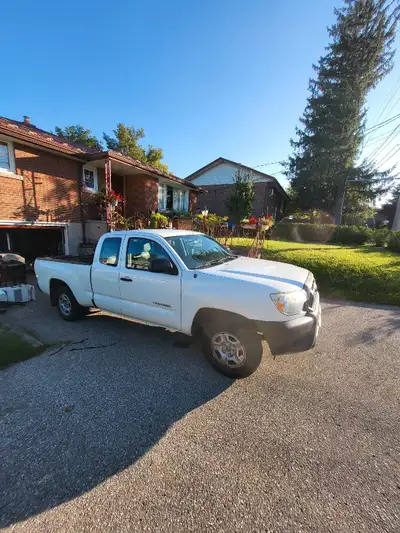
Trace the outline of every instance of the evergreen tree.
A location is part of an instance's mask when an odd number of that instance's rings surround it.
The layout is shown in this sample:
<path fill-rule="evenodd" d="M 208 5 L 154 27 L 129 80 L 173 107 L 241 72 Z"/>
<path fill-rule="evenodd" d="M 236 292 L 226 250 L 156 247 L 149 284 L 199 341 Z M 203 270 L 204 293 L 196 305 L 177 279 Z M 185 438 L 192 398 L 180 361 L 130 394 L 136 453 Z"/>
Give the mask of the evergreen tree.
<path fill-rule="evenodd" d="M 250 216 L 252 212 L 253 204 L 255 197 L 253 182 L 250 172 L 240 167 L 235 174 L 233 189 L 231 196 L 227 201 L 226 204 L 230 214 L 235 223 L 240 223 L 240 221 Z"/>
<path fill-rule="evenodd" d="M 66 128 L 55 127 L 55 134 L 58 136 L 71 142 L 74 142 L 94 149 L 102 152 L 103 148 L 102 143 L 92 134 L 91 130 L 86 129 L 82 126 L 78 124 L 65 127 Z"/>
<path fill-rule="evenodd" d="M 305 209 L 321 209 L 334 215 L 336 224 L 341 222 L 345 189 L 349 179 L 360 179 L 360 184 L 352 184 L 359 192 L 350 196 L 361 201 L 372 200 L 384 192 L 387 174 L 377 172 L 369 165 L 356 166 L 365 127 L 365 105 L 368 92 L 392 70 L 394 53 L 392 49 L 400 9 L 386 0 L 346 0 L 343 8 L 334 10 L 338 21 L 328 30 L 332 41 L 327 48 L 327 54 L 321 57 L 318 64 L 314 68 L 317 74 L 309 83 L 310 94 L 306 108 L 300 121 L 302 126 L 296 130 L 297 139 L 292 141 L 293 153 L 288 162 L 286 172 L 297 197 L 298 207 Z"/>
<path fill-rule="evenodd" d="M 132 126 L 129 127 L 122 123 L 118 123 L 117 128 L 113 130 L 114 138 L 104 133 L 103 137 L 106 143 L 108 149 L 120 152 L 128 156 L 156 167 L 168 173 L 168 166 L 161 161 L 163 158 L 163 150 L 149 145 L 146 151 L 138 142 L 146 136 L 143 128 L 136 129 Z"/>

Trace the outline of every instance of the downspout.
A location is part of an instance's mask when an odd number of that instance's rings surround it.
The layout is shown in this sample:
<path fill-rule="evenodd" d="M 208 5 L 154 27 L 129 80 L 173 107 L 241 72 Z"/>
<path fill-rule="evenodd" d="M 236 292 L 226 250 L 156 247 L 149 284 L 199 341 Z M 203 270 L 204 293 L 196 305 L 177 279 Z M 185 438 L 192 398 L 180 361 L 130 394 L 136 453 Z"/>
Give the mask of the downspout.
<path fill-rule="evenodd" d="M 85 213 L 82 201 L 82 184 L 83 168 L 85 164 L 86 163 L 82 163 L 80 169 L 80 175 L 78 181 L 78 195 L 80 207 L 80 212 L 82 231 L 82 239 L 83 243 L 86 243 L 86 230 Z"/>

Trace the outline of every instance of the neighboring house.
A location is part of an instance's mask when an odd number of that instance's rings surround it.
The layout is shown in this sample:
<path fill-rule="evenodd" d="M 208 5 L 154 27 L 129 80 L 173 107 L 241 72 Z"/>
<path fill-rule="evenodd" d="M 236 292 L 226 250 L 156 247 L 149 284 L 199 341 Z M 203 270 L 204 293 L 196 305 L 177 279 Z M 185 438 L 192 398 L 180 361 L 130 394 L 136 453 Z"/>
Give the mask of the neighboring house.
<path fill-rule="evenodd" d="M 72 143 L 32 125 L 28 117 L 22 122 L 0 117 L 0 250 L 12 250 L 30 258 L 49 253 L 60 253 L 75 254 L 80 243 L 86 240 L 95 241 L 106 231 L 106 224 L 101 218 L 93 201 L 93 193 L 106 188 L 105 171 L 109 177 L 108 187 L 125 197 L 124 216 L 129 217 L 141 213 L 147 215 L 150 210 L 174 209 L 181 211 L 195 211 L 198 188 L 193 184 L 115 151 L 97 151 L 82 145 Z"/>
<path fill-rule="evenodd" d="M 186 178 L 187 181 L 203 188 L 203 192 L 198 199 L 197 208 L 201 210 L 205 207 L 211 212 L 221 216 L 225 216 L 229 214 L 226 206 L 226 202 L 232 193 L 234 180 L 236 171 L 240 168 L 250 172 L 254 180 L 254 189 L 256 198 L 253 204 L 253 215 L 257 217 L 264 215 L 273 215 L 279 220 L 282 216 L 285 203 L 290 199 L 287 194 L 279 183 L 274 177 L 246 166 L 240 164 L 221 157 L 212 162 L 193 173 Z"/>

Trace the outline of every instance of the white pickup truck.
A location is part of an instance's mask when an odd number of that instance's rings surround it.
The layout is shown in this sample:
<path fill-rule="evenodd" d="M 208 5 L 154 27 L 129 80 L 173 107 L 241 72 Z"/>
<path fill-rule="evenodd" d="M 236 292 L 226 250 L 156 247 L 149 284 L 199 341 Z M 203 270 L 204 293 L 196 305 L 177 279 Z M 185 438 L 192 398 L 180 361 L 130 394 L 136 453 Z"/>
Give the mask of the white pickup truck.
<path fill-rule="evenodd" d="M 91 264 L 81 263 L 78 258 L 64 257 L 54 259 L 46 258 L 35 260 L 35 271 L 39 289 L 50 295 L 51 304 L 57 308 L 63 319 L 70 321 L 83 317 L 89 308 L 93 307 L 147 324 L 181 332 L 187 335 L 202 334 L 204 355 L 219 371 L 231 377 L 245 377 L 254 372 L 261 362 L 263 336 L 274 354 L 303 351 L 314 347 L 321 323 L 320 301 L 313 275 L 305 269 L 292 265 L 272 261 L 235 256 L 213 239 L 201 233 L 173 229 L 121 231 L 104 234 L 98 242 Z"/>

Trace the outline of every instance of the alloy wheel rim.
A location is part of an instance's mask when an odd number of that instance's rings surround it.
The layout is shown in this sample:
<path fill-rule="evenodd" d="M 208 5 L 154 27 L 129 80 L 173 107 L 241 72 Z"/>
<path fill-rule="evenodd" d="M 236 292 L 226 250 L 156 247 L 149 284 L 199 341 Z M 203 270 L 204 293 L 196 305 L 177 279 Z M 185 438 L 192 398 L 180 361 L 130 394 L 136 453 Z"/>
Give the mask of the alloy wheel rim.
<path fill-rule="evenodd" d="M 244 347 L 238 338 L 233 335 L 233 334 L 225 332 L 219 332 L 212 338 L 211 343 L 212 354 L 217 361 L 225 366 L 232 368 L 236 368 L 242 366 L 246 359 L 246 352 Z"/>
<path fill-rule="evenodd" d="M 72 308 L 72 304 L 70 298 L 64 293 L 60 295 L 59 300 L 59 306 L 61 311 L 65 316 L 69 316 L 71 314 Z"/>

